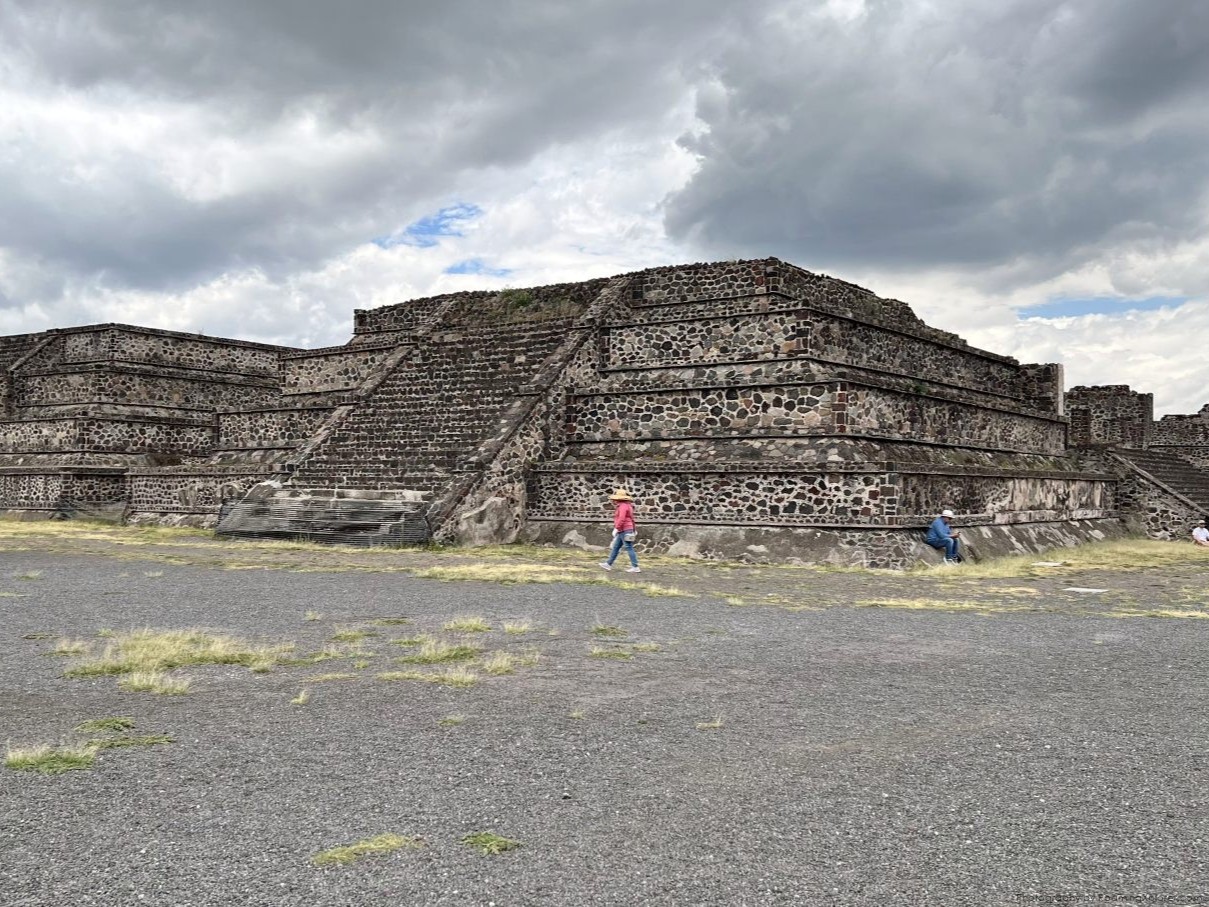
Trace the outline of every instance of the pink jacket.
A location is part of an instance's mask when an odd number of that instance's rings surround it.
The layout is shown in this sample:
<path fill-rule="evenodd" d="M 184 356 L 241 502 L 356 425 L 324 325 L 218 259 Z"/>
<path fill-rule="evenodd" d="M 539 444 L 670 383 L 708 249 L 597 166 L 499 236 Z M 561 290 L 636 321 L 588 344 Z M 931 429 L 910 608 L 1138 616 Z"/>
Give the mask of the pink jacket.
<path fill-rule="evenodd" d="M 615 509 L 614 522 L 615 529 L 620 532 L 634 531 L 635 527 L 632 504 L 627 501 L 620 501 Z"/>

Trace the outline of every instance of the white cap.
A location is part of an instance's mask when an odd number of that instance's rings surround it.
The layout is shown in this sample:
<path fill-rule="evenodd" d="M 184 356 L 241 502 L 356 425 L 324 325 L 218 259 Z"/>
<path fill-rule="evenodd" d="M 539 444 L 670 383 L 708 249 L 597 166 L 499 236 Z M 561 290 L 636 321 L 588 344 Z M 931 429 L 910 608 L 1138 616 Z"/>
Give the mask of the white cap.
<path fill-rule="evenodd" d="M 941 512 L 940 517 L 947 517 L 951 518 L 954 517 L 954 511 L 946 509 Z"/>

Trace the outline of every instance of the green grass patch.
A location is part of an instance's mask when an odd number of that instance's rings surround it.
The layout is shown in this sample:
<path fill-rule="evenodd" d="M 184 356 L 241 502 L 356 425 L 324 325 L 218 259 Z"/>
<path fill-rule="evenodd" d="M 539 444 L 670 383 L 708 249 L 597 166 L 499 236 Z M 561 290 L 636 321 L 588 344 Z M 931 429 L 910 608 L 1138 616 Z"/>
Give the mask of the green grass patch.
<path fill-rule="evenodd" d="M 326 673 L 306 677 L 305 680 L 311 682 L 327 682 L 356 680 L 358 675 L 351 673 Z"/>
<path fill-rule="evenodd" d="M 439 719 L 438 724 L 443 727 L 451 727 L 460 725 L 464 723 L 466 719 L 465 715 L 456 714 L 443 717 L 444 718 Z"/>
<path fill-rule="evenodd" d="M 315 866 L 346 865 L 368 855 L 389 853 L 405 849 L 417 849 L 426 846 L 426 842 L 418 836 L 403 836 L 395 834 L 383 834 L 372 838 L 363 840 L 350 845 L 339 846 L 316 854 L 310 859 Z"/>
<path fill-rule="evenodd" d="M 407 617 L 387 617 L 374 620 L 374 624 L 380 626 L 392 626 L 407 625 L 412 623 L 412 619 Z"/>
<path fill-rule="evenodd" d="M 6 752 L 4 763 L 7 768 L 17 771 L 30 771 L 50 775 L 56 775 L 75 770 L 89 769 L 95 761 L 96 749 L 86 745 L 66 745 L 57 747 L 44 745 L 34 747 L 18 748 L 9 747 Z"/>
<path fill-rule="evenodd" d="M 460 843 L 487 855 L 496 855 L 522 847 L 522 842 L 504 837 L 492 832 L 477 832 L 463 836 Z"/>

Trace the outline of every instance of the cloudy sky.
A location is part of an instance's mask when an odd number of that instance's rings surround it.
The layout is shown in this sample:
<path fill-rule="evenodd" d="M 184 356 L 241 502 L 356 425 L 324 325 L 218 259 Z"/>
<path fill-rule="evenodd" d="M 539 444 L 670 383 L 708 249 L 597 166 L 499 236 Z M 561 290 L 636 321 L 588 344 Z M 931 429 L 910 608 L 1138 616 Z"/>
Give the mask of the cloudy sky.
<path fill-rule="evenodd" d="M 1209 398 L 1209 0 L 442 0 L 213 0 L 188 5 L 132 0 L 0 0 L 0 333 L 113 320 L 311 347 L 348 338 L 352 311 L 443 291 L 576 280 L 676 262 L 774 255 L 908 301 L 923 318 L 996 352 L 1067 365 L 1067 383 L 1128 383 L 1155 394 L 1158 412 L 1196 412 Z"/>

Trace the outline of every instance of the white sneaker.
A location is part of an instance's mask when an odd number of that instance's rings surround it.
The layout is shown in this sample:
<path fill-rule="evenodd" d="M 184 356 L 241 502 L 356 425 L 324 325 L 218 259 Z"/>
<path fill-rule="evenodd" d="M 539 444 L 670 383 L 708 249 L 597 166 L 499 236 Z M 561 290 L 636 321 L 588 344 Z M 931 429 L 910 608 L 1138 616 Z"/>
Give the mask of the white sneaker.
<path fill-rule="evenodd" d="M 612 565 L 607 562 L 600 562 L 599 566 L 606 571 L 612 571 Z"/>
<path fill-rule="evenodd" d="M 636 566 L 628 567 L 626 571 L 628 573 L 639 573 L 641 572 L 640 568 Z"/>

